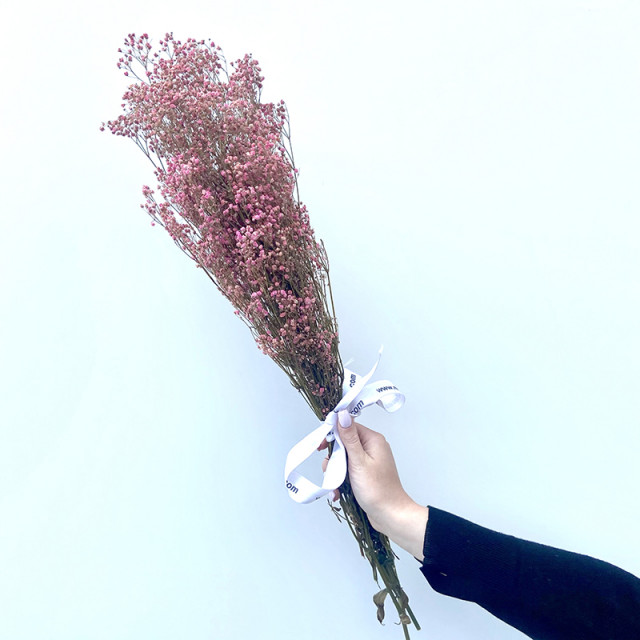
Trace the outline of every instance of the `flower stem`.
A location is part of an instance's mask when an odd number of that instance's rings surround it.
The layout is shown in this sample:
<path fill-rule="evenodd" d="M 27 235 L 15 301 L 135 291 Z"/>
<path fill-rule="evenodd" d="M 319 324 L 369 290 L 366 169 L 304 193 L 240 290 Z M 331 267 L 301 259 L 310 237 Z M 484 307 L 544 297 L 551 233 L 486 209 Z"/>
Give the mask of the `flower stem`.
<path fill-rule="evenodd" d="M 372 569 L 374 579 L 379 584 L 380 577 L 398 613 L 406 640 L 410 639 L 408 625 L 413 623 L 416 629 L 420 631 L 420 626 L 409 604 L 409 600 L 399 581 L 395 565 L 396 555 L 392 549 L 388 537 L 375 530 L 370 523 L 366 514 L 353 495 L 348 475 L 340 489 L 340 500 L 343 516 L 357 541 L 362 555 L 368 560 Z M 338 509 L 331 504 L 334 514 Z M 378 606 L 383 609 L 383 604 Z"/>

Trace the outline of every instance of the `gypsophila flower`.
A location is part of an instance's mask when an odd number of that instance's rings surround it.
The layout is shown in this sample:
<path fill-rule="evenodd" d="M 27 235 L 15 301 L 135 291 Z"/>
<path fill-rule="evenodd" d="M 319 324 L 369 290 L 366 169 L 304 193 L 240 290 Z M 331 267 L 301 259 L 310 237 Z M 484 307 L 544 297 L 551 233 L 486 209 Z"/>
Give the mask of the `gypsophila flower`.
<path fill-rule="evenodd" d="M 338 350 L 338 333 L 330 295 L 327 257 L 323 246 L 315 240 L 305 206 L 298 199 L 297 175 L 290 144 L 288 115 L 284 103 L 264 104 L 259 101 L 263 78 L 257 61 L 248 55 L 232 64 L 230 74 L 219 47 L 213 43 L 189 39 L 183 44 L 168 33 L 155 53 L 146 34 L 138 37 L 132 34 L 127 38 L 117 66 L 138 80 L 124 95 L 123 114 L 106 125 L 114 134 L 133 139 L 154 164 L 158 192 L 144 185 L 145 208 L 155 223 L 162 225 L 181 249 L 205 271 L 250 328 L 261 350 L 280 365 L 319 415 L 323 415 L 339 401 L 343 373 Z"/>

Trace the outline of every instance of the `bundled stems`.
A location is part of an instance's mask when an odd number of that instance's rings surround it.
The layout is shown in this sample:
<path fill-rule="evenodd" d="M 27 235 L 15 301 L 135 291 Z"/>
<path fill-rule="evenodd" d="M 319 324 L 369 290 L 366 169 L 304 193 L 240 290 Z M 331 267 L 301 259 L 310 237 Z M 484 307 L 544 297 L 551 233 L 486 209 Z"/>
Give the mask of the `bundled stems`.
<path fill-rule="evenodd" d="M 367 559 L 371 566 L 374 580 L 379 584 L 380 577 L 385 587 L 375 595 L 373 599 L 378 609 L 377 615 L 380 623 L 384 621 L 384 599 L 389 595 L 398 613 L 399 619 L 402 626 L 405 638 L 409 639 L 408 625 L 413 623 L 416 629 L 420 631 L 420 626 L 409 605 L 409 600 L 399 581 L 396 570 L 395 561 L 396 555 L 392 549 L 388 537 L 382 534 L 373 528 L 366 514 L 359 505 L 352 492 L 348 475 L 340 489 L 340 509 L 329 503 L 337 519 L 346 521 L 359 546 L 361 555 Z"/>

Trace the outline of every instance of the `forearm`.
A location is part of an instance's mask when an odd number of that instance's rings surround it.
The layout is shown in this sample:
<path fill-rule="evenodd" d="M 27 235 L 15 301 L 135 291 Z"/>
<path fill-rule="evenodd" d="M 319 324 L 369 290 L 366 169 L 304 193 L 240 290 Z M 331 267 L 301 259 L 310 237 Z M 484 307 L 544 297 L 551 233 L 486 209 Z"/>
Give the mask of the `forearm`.
<path fill-rule="evenodd" d="M 386 535 L 396 544 L 408 552 L 420 561 L 424 558 L 423 550 L 429 512 L 428 508 L 417 504 L 407 496 L 407 500 L 401 505 L 397 505 L 384 516 L 380 518 L 378 525 L 377 520 L 374 525 L 380 532 Z"/>

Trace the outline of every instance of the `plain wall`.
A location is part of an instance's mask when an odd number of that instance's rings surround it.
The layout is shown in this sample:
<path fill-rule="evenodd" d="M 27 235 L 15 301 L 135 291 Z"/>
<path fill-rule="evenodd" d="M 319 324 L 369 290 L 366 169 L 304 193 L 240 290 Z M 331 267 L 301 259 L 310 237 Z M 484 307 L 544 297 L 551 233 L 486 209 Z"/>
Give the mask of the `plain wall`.
<path fill-rule="evenodd" d="M 214 38 L 231 60 L 251 51 L 262 64 L 267 101 L 283 98 L 289 106 L 302 198 L 329 253 L 344 359 L 366 372 L 382 343 L 386 345 L 379 376 L 393 380 L 407 395 L 406 407 L 392 417 L 372 408 L 361 419 L 391 441 L 405 487 L 414 498 L 507 533 L 598 557 L 640 575 L 638 500 L 640 427 L 639 171 L 640 167 L 640 10 L 634 2 L 414 2 L 162 1 L 111 2 L 108 8 L 65 0 L 59 3 L 13 4 L 3 25 L 0 186 L 2 195 L 0 247 L 0 637 L 14 640 L 395 639 L 403 637 L 390 610 L 385 627 L 378 626 L 370 598 L 377 589 L 345 525 L 339 525 L 324 502 L 298 506 L 288 499 L 281 480 L 286 452 L 316 424 L 305 404 L 275 365 L 259 353 L 246 329 L 207 279 L 140 210 L 142 184 L 151 182 L 151 168 L 133 144 L 98 131 L 100 122 L 117 116 L 125 83 L 115 65 L 118 47 L 128 32 Z M 428 587 L 415 560 L 399 550 L 398 571 L 424 630 L 413 638 L 514 640 L 522 635 L 474 605 L 440 596 Z"/>

